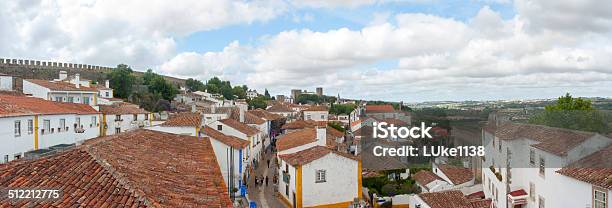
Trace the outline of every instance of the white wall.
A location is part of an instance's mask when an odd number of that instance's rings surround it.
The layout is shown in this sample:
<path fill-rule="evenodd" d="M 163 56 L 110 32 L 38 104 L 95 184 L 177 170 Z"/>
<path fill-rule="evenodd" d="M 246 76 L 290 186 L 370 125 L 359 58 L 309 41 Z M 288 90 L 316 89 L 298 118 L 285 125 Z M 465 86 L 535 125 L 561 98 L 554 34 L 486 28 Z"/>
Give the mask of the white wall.
<path fill-rule="evenodd" d="M 234 160 L 233 164 L 234 172 L 234 182 L 235 188 L 239 188 L 244 174 L 245 174 L 245 164 L 240 165 L 244 160 L 246 156 L 246 149 L 242 150 L 243 154 L 243 158 L 240 158 L 240 149 L 233 149 L 229 146 L 213 138 L 210 139 L 212 145 L 221 171 L 223 176 L 228 193 L 230 193 L 231 189 L 229 181 L 230 165 L 231 167 L 229 155 L 233 153 Z"/>
<path fill-rule="evenodd" d="M 354 198 L 358 197 L 358 169 L 358 162 L 332 153 L 302 166 L 302 194 L 303 204 L 305 207 L 330 204 L 353 201 Z M 315 183 L 316 170 L 321 170 L 321 169 L 326 171 L 326 182 L 320 183 Z"/>
<path fill-rule="evenodd" d="M 328 119 L 328 112 L 326 111 L 303 111 L 304 116 L 303 119 L 306 120 L 323 121 L 327 121 Z"/>
<path fill-rule="evenodd" d="M 164 132 L 176 134 L 192 136 L 197 136 L 196 128 L 194 127 L 183 127 L 165 126 L 153 126 L 145 128 L 147 129 Z"/>
<path fill-rule="evenodd" d="M 0 76 L 0 90 L 13 90 L 13 80 L 11 76 Z"/>
<path fill-rule="evenodd" d="M 18 117 L 6 117 L 0 118 L 0 126 L 4 127 L 0 129 L 0 163 L 4 163 L 7 155 L 9 161 L 13 160 L 15 155 L 23 156 L 23 153 L 34 149 L 34 133 L 28 133 L 28 119 L 34 119 L 34 116 L 22 116 Z M 21 132 L 20 136 L 15 137 L 15 132 L 14 125 L 15 121 L 20 121 L 21 125 Z"/>
<path fill-rule="evenodd" d="M 48 93 L 50 91 L 49 89 L 36 84 L 30 82 L 26 80 L 23 80 L 22 86 L 23 90 L 22 88 L 24 94 L 30 94 L 35 97 L 41 98 L 47 100 L 49 100 Z"/>
<path fill-rule="evenodd" d="M 114 135 L 116 131 L 116 128 L 119 127 L 122 133 L 123 132 L 124 132 L 139 128 L 139 124 L 141 121 L 144 125 L 144 127 L 148 127 L 152 125 L 151 124 L 150 119 L 146 120 L 145 119 L 146 115 L 144 114 L 137 114 L 137 121 L 134 121 L 134 119 L 133 114 L 125 114 L 121 115 L 121 121 L 115 121 L 117 116 L 118 115 L 106 115 L 106 122 L 107 126 L 106 131 L 106 135 Z M 194 126 L 194 130 L 195 132 L 195 128 Z"/>
<path fill-rule="evenodd" d="M 280 167 L 278 173 L 278 177 L 279 181 L 278 186 L 278 193 L 279 191 L 281 197 L 283 197 L 289 201 L 291 203 L 293 203 L 293 193 L 296 193 L 296 168 L 292 166 L 287 164 L 284 160 L 280 160 L 281 162 Z M 283 181 L 283 172 L 287 166 L 290 177 L 289 184 L 287 184 Z M 288 191 L 288 196 L 286 193 L 286 185 L 288 185 L 289 190 Z"/>

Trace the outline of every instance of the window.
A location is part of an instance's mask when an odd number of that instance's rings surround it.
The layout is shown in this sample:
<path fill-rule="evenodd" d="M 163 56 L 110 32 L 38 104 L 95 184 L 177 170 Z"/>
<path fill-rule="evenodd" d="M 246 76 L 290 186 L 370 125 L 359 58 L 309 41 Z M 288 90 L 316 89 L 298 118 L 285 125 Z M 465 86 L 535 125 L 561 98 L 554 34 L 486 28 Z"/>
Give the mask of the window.
<path fill-rule="evenodd" d="M 97 126 L 97 117 L 96 116 L 92 116 L 91 118 L 91 122 L 90 127 Z"/>
<path fill-rule="evenodd" d="M 107 90 L 105 93 L 105 97 L 109 97 L 109 92 Z"/>
<path fill-rule="evenodd" d="M 321 119 L 325 119 L 325 115 L 321 115 L 321 117 L 320 115 Z"/>
<path fill-rule="evenodd" d="M 33 132 L 33 121 L 34 120 L 30 119 L 28 121 L 28 134 L 32 134 Z"/>
<path fill-rule="evenodd" d="M 532 201 L 535 201 L 535 184 L 531 182 L 529 184 L 529 196 Z"/>
<path fill-rule="evenodd" d="M 118 127 L 115 128 L 115 133 L 117 134 L 121 133 L 121 129 Z"/>
<path fill-rule="evenodd" d="M 144 114 L 145 120 L 149 120 L 149 114 L 146 113 Z"/>
<path fill-rule="evenodd" d="M 9 155 L 5 155 L 4 158 L 4 163 L 8 163 L 9 161 Z"/>
<path fill-rule="evenodd" d="M 133 120 L 136 121 L 138 120 L 138 115 L 137 114 L 133 114 Z"/>
<path fill-rule="evenodd" d="M 15 127 L 14 132 L 16 137 L 19 137 L 21 134 L 21 122 L 19 121 L 15 121 L 14 126 Z"/>
<path fill-rule="evenodd" d="M 315 182 L 317 183 L 321 183 L 326 182 L 326 171 L 324 170 L 316 170 Z"/>
<path fill-rule="evenodd" d="M 121 116 L 122 115 L 115 115 L 115 121 L 122 121 Z"/>
<path fill-rule="evenodd" d="M 64 101 L 63 100 L 62 97 L 58 97 L 60 96 L 56 97 L 55 96 L 55 101 L 60 102 Z"/>
<path fill-rule="evenodd" d="M 307 115 L 307 120 L 311 120 L 311 115 Z"/>
<path fill-rule="evenodd" d="M 60 122 L 59 127 L 60 131 L 64 130 L 65 129 L 66 129 L 65 119 L 60 119 L 59 124 Z"/>
<path fill-rule="evenodd" d="M 43 133 L 46 132 L 46 133 L 50 133 L 50 128 L 51 130 L 50 124 L 50 120 L 43 120 Z"/>
<path fill-rule="evenodd" d="M 217 129 L 218 131 L 222 131 L 222 125 L 217 125 Z"/>
<path fill-rule="evenodd" d="M 607 208 L 607 191 L 604 189 L 594 187 L 593 190 L 593 200 L 594 208 Z"/>
<path fill-rule="evenodd" d="M 89 104 L 90 102 L 90 98 L 88 97 L 83 97 L 83 104 Z"/>
<path fill-rule="evenodd" d="M 67 102 L 72 103 L 74 103 L 74 97 L 67 97 Z"/>
<path fill-rule="evenodd" d="M 530 149 L 530 153 L 529 157 L 530 159 L 530 163 L 531 165 L 535 165 L 535 151 L 534 149 Z"/>
<path fill-rule="evenodd" d="M 544 176 L 545 174 L 545 159 L 542 157 L 540 157 L 540 161 L 539 172 L 541 176 Z"/>
<path fill-rule="evenodd" d="M 539 208 L 545 208 L 545 199 L 541 196 L 539 196 L 539 204 L 538 202 Z"/>

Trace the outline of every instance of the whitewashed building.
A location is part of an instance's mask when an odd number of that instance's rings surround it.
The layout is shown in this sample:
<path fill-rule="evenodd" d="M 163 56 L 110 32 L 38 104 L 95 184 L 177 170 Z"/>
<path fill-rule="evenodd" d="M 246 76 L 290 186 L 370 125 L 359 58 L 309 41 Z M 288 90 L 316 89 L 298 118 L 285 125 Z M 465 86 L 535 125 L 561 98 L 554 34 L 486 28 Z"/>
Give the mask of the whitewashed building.
<path fill-rule="evenodd" d="M 612 173 L 611 166 L 601 166 L 603 172 L 608 174 L 597 179 L 597 174 L 586 170 L 578 171 L 564 171 L 573 164 L 608 148 L 612 143 L 612 139 L 596 133 L 579 131 L 536 125 L 492 121 L 482 132 L 483 144 L 485 148 L 486 156 L 482 158 L 482 168 L 483 190 L 487 198 L 492 198 L 495 207 L 506 207 L 506 205 L 514 207 L 593 207 L 597 200 L 610 199 L 610 188 L 609 177 Z M 600 182 L 608 180 L 608 185 Z M 588 163 L 578 162 L 585 165 Z"/>
<path fill-rule="evenodd" d="M 151 114 L 147 111 L 138 107 L 137 105 L 128 103 L 117 103 L 110 105 L 99 105 L 99 109 L 102 116 L 102 125 L 101 129 L 102 135 L 111 135 L 119 133 L 128 131 L 139 128 L 143 128 L 151 126 Z"/>
<path fill-rule="evenodd" d="M 216 157 L 228 190 L 231 196 L 245 196 L 247 191 L 245 186 L 249 176 L 249 171 L 248 171 L 250 151 L 249 146 L 250 142 L 233 136 L 226 135 L 210 127 L 206 126 L 201 129 L 200 134 L 201 137 L 209 137 Z M 233 193 L 234 188 L 238 191 Z"/>
<path fill-rule="evenodd" d="M 278 173 L 279 182 L 278 189 L 281 198 L 287 203 L 294 207 L 315 207 L 319 206 L 332 207 L 349 207 L 356 199 L 360 200 L 362 198 L 361 169 L 361 161 L 351 155 L 332 150 L 323 146 L 315 146 L 290 154 L 286 154 L 280 155 L 280 169 Z"/>
<path fill-rule="evenodd" d="M 54 145 L 79 143 L 100 135 L 99 127 L 100 116 L 98 112 L 89 105 L 69 103 L 54 102 L 32 97 L 4 95 L 0 95 L 0 125 L 4 127 L 0 132 L 0 161 L 3 163 L 23 157 L 25 152 L 49 147 Z"/>
<path fill-rule="evenodd" d="M 10 91 L 14 90 L 13 85 L 13 77 L 9 75 L 0 73 L 0 90 L 9 91 Z"/>
<path fill-rule="evenodd" d="M 165 132 L 176 134 L 194 136 L 198 136 L 200 129 L 204 125 L 202 117 L 200 113 L 185 112 L 183 113 L 179 113 L 175 115 L 170 116 L 168 120 L 163 123 L 159 125 L 148 127 L 147 129 Z"/>
<path fill-rule="evenodd" d="M 326 106 L 322 106 L 318 105 L 316 106 L 312 106 L 302 111 L 302 119 L 306 120 L 323 121 L 328 121 L 328 115 L 329 117 L 328 109 Z"/>
<path fill-rule="evenodd" d="M 74 83 L 67 81 L 65 77 L 61 79 L 63 75 L 59 74 L 61 80 L 55 81 L 32 79 L 23 79 L 23 93 L 47 100 L 60 102 L 77 103 L 87 104 L 93 106 L 97 106 L 97 97 L 99 92 L 96 88 L 88 87 L 89 84 L 85 85 L 80 81 L 80 75 L 76 73 Z"/>
<path fill-rule="evenodd" d="M 318 127 L 314 128 L 307 128 L 289 133 L 283 135 L 278 138 L 276 144 L 278 155 L 289 154 L 297 152 L 313 147 L 317 146 L 321 146 L 325 147 L 327 144 L 327 131 L 326 127 Z"/>
<path fill-rule="evenodd" d="M 262 138 L 260 136 L 261 132 L 257 129 L 233 119 L 224 119 L 215 121 L 206 125 L 226 135 L 236 137 L 249 142 L 249 148 L 250 156 L 249 161 L 251 162 L 256 159 L 261 155 L 263 148 Z"/>

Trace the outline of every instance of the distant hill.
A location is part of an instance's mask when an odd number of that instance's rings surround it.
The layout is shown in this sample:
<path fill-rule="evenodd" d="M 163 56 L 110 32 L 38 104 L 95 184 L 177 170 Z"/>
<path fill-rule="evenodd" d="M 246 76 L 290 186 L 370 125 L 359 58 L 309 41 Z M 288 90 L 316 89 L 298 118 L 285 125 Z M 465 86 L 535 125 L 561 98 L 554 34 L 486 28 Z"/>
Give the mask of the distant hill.
<path fill-rule="evenodd" d="M 11 75 L 16 77 L 15 86 L 16 89 L 20 90 L 22 86 L 22 79 L 38 79 L 51 80 L 59 77 L 59 71 L 67 71 L 69 76 L 78 73 L 79 73 L 82 78 L 95 81 L 102 83 L 106 78 L 106 74 L 112 70 L 112 67 L 106 67 L 90 65 L 69 63 L 51 62 L 28 60 L 19 60 L 15 59 L 9 60 L 0 58 L 0 73 Z M 185 86 L 185 80 L 173 77 L 164 76 L 165 79 L 179 86 Z M 134 71 L 135 76 L 140 76 L 145 72 L 138 71 Z"/>

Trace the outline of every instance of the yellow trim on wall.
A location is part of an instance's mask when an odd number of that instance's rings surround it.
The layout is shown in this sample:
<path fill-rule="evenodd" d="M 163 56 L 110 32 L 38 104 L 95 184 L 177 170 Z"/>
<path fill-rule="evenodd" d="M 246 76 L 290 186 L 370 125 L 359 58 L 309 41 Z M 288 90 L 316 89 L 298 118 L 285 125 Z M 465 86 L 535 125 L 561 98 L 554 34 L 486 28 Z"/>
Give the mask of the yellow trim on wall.
<path fill-rule="evenodd" d="M 300 165 L 296 167 L 296 206 L 297 208 L 301 208 L 303 207 L 302 190 L 302 166 Z"/>
<path fill-rule="evenodd" d="M 196 131 L 195 135 L 196 137 L 200 137 L 199 136 L 200 127 L 198 126 L 195 127 L 195 133 Z"/>
<path fill-rule="evenodd" d="M 34 118 L 34 149 L 37 150 L 38 150 L 39 146 L 39 134 L 38 119 L 38 115 L 35 115 Z"/>
<path fill-rule="evenodd" d="M 358 184 L 357 197 L 360 199 L 362 199 L 362 162 L 360 159 L 358 162 L 358 180 Z"/>
<path fill-rule="evenodd" d="M 101 136 L 106 136 L 107 128 L 106 114 L 102 114 L 102 116 L 100 128 L 101 132 L 100 133 Z"/>

